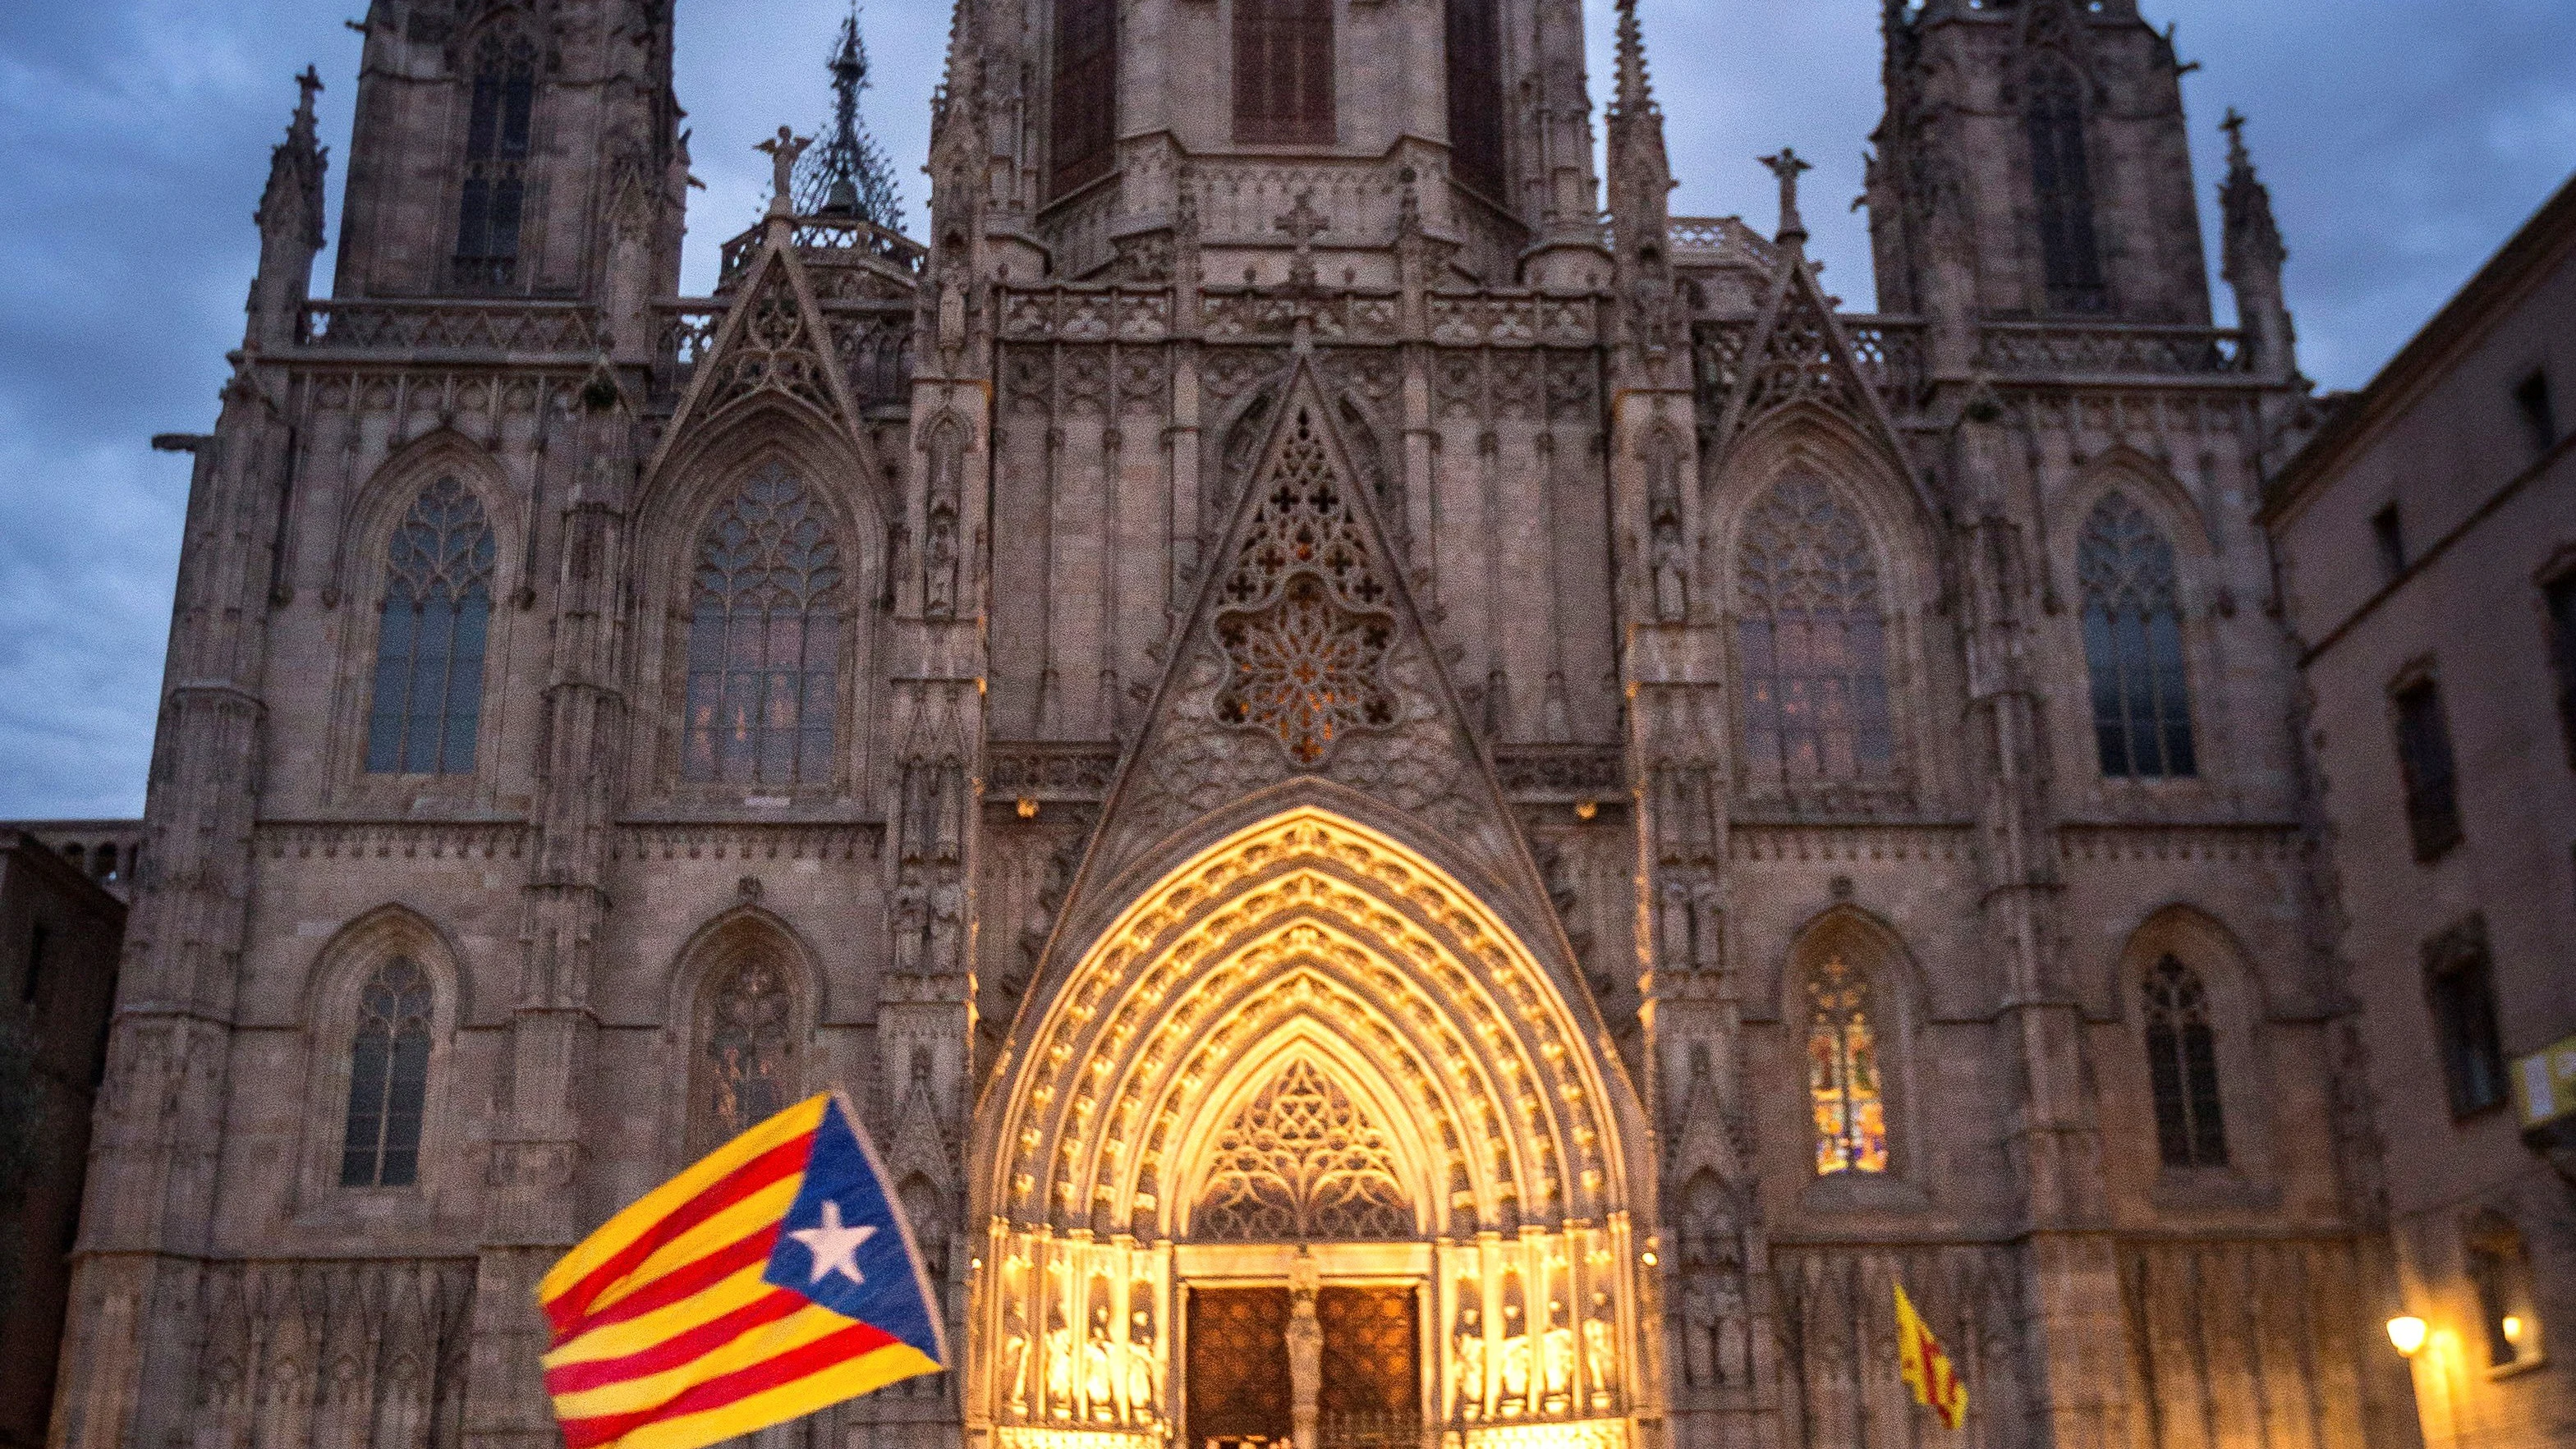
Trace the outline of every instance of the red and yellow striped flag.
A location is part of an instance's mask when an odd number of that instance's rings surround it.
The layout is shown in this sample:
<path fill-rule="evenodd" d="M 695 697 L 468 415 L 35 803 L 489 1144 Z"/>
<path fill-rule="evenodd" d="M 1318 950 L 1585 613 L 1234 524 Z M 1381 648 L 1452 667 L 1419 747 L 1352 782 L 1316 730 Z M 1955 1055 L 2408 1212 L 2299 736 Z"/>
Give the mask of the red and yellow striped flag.
<path fill-rule="evenodd" d="M 1966 1388 L 1958 1379 L 1950 1359 L 1899 1283 L 1894 1288 L 1899 1333 L 1902 1377 L 1918 1401 L 1932 1408 L 1944 1427 L 1955 1430 L 1964 1426 L 1968 1401 Z"/>
<path fill-rule="evenodd" d="M 943 1370 L 947 1359 L 939 1318 L 907 1224 L 855 1119 L 836 1095 L 805 1101 L 750 1130 L 614 1217 L 561 1261 L 536 1290 L 553 1332 L 544 1375 L 569 1449 L 699 1449 L 813 1412 L 903 1379 Z"/>

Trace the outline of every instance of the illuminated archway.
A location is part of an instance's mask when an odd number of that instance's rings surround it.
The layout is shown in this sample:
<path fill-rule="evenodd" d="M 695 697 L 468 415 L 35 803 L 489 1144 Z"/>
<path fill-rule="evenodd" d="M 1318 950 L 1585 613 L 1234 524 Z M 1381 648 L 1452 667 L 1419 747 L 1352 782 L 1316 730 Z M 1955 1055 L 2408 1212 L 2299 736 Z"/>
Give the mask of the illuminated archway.
<path fill-rule="evenodd" d="M 1172 1338 L 1184 1282 L 1278 1282 L 1299 1271 L 1410 1285 L 1421 1308 L 1426 1418 L 1498 1445 L 1545 1427 L 1552 1443 L 1619 1444 L 1643 1367 L 1623 1127 L 1633 1128 L 1634 1102 L 1539 959 L 1482 899 L 1423 853 L 1334 811 L 1303 805 L 1211 843 L 1136 895 L 1019 1021 L 977 1143 L 992 1237 L 976 1300 L 985 1371 L 969 1377 L 970 1410 L 1006 1439 L 1061 1448 L 1064 1433 L 1140 1440 L 1163 1432 L 1177 1406 Z M 1326 1168 L 1280 1166 L 1270 1187 L 1210 1186 L 1244 1167 L 1259 1112 L 1277 1110 L 1293 1094 L 1302 1141 L 1263 1152 L 1330 1151 Z M 1202 1204 L 1273 1191 L 1269 1242 L 1237 1213 L 1202 1218 Z M 1339 1195 L 1334 1215 L 1287 1208 L 1300 1170 Z"/>

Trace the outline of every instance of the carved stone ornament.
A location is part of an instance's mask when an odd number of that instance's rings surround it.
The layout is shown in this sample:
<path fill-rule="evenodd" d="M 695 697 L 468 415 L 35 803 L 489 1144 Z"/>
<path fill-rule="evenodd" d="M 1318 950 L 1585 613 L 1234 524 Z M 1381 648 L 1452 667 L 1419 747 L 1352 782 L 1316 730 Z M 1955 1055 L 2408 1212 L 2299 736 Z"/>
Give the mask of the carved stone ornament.
<path fill-rule="evenodd" d="M 1283 1241 L 1407 1238 L 1415 1232 L 1415 1214 L 1398 1179 L 1386 1135 L 1348 1095 L 1310 1062 L 1298 1060 L 1237 1113 L 1216 1142 L 1217 1161 L 1191 1219 L 1193 1236 L 1202 1240 Z"/>

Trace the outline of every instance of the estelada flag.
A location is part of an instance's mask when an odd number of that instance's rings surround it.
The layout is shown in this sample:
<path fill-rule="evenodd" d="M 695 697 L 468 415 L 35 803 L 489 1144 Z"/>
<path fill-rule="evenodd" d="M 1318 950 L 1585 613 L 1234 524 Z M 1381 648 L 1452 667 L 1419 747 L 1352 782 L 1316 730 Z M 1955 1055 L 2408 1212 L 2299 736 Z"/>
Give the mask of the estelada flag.
<path fill-rule="evenodd" d="M 1941 1344 L 1914 1307 L 1900 1282 L 1894 1287 L 1902 1376 L 1918 1401 L 1932 1408 L 1944 1427 L 1953 1430 L 1963 1427 L 1967 1411 L 1968 1394 Z"/>
<path fill-rule="evenodd" d="M 569 1449 L 700 1449 L 947 1366 L 942 1326 L 909 1227 L 868 1141 L 843 1099 L 824 1094 L 756 1126 L 614 1217 L 557 1264 L 536 1291 L 553 1333 L 544 1376 Z"/>

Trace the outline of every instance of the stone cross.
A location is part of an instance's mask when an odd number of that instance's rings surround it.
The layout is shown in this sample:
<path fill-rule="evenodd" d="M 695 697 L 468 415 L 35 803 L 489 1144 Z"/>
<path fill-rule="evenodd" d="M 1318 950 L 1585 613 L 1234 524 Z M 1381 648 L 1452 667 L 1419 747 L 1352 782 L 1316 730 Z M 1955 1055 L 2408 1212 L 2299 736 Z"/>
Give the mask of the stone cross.
<path fill-rule="evenodd" d="M 797 138 L 789 127 L 781 126 L 775 138 L 757 144 L 754 149 L 771 157 L 774 173 L 773 211 L 792 209 L 793 173 L 800 158 L 812 144 L 811 138 Z"/>
<path fill-rule="evenodd" d="M 1793 147 L 1784 147 L 1778 154 L 1757 159 L 1778 177 L 1780 185 L 1780 239 L 1786 241 L 1792 238 L 1803 240 L 1807 234 L 1798 207 L 1799 176 L 1813 169 L 1812 165 L 1796 154 Z"/>

